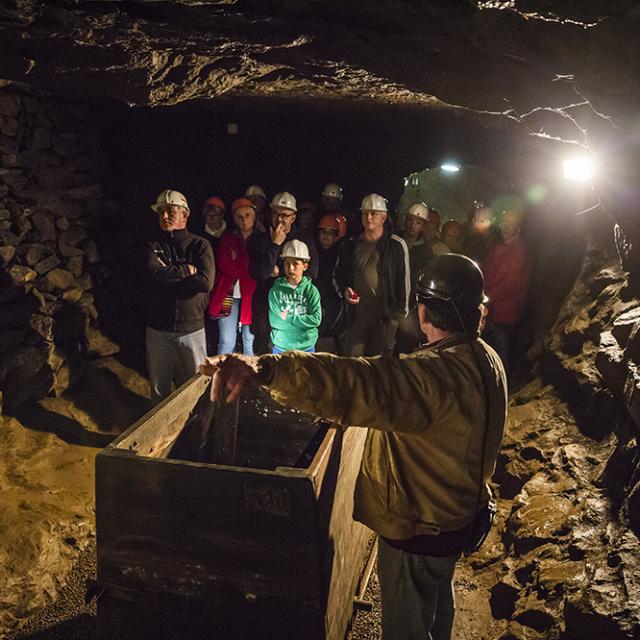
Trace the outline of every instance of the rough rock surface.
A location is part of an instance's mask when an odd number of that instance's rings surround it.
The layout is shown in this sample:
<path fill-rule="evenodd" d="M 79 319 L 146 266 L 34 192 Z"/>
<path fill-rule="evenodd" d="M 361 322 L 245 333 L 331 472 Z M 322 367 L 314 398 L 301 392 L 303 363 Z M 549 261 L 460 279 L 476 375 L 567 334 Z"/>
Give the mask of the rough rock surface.
<path fill-rule="evenodd" d="M 23 407 L 16 418 L 0 417 L 0 502 L 2 513 L 0 521 L 0 581 L 2 585 L 0 604 L 0 637 L 23 625 L 37 612 L 57 601 L 61 590 L 70 579 L 70 571 L 78 559 L 95 541 L 94 486 L 94 460 L 96 453 L 147 410 L 148 383 L 138 374 L 111 357 L 92 362 L 77 386 L 59 397 L 45 398 L 38 403 Z"/>
<path fill-rule="evenodd" d="M 96 236 L 101 224 L 101 212 L 117 205 L 100 200 L 102 193 L 96 182 L 104 177 L 105 159 L 93 134 L 95 125 L 86 109 L 75 104 L 35 99 L 4 91 L 0 93 L 0 122 L 10 122 L 10 128 L 0 125 L 0 148 L 10 152 L 3 155 L 0 164 L 0 303 L 3 309 L 0 319 L 0 388 L 3 392 L 5 411 L 13 412 L 27 400 L 40 398 L 51 392 L 59 395 L 75 381 L 88 358 L 116 353 L 118 348 L 97 326 L 97 310 L 94 304 L 94 280 L 100 280 L 105 267 L 100 260 L 94 240 L 88 239 L 89 234 Z"/>
<path fill-rule="evenodd" d="M 130 104 L 164 105 L 196 99 L 251 97 L 302 101 L 392 103 L 408 106 L 459 105 L 465 108 L 514 116 L 541 107 L 528 117 L 533 130 L 548 114 L 561 131 L 567 123 L 547 109 L 584 102 L 582 94 L 595 99 L 594 108 L 615 118 L 626 118 L 637 112 L 639 96 L 635 73 L 639 47 L 634 36 L 640 19 L 635 2 L 554 2 L 549 0 L 497 2 L 455 0 L 450 2 L 385 1 L 373 3 L 314 1 L 211 0 L 200 2 L 139 2 L 122 3 L 63 2 L 54 4 L 21 1 L 2 10 L 0 28 L 0 78 L 46 90 L 86 96 L 109 96 Z M 15 118 L 16 106 L 6 99 L 4 113 Z M 49 138 L 44 130 L 38 134 L 38 146 L 47 146 Z M 72 149 L 74 140 L 59 140 L 60 151 Z M 4 125 L 9 133 L 15 126 L 10 118 Z M 576 112 L 587 113 L 584 103 Z"/>

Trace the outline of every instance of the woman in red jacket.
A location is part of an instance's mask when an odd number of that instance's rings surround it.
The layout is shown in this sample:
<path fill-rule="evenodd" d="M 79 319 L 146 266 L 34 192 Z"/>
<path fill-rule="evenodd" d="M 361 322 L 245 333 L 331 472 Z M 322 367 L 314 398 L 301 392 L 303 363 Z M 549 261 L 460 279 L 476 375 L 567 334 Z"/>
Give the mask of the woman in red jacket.
<path fill-rule="evenodd" d="M 253 355 L 254 336 L 251 331 L 252 313 L 252 299 L 257 284 L 249 275 L 249 259 L 246 247 L 246 241 L 254 231 L 256 217 L 254 204 L 248 198 L 238 198 L 233 203 L 231 209 L 235 228 L 222 236 L 216 255 L 217 261 L 216 279 L 210 300 L 209 313 L 212 318 L 218 319 L 219 333 L 218 354 L 234 353 L 239 325 L 241 330 L 244 355 Z"/>

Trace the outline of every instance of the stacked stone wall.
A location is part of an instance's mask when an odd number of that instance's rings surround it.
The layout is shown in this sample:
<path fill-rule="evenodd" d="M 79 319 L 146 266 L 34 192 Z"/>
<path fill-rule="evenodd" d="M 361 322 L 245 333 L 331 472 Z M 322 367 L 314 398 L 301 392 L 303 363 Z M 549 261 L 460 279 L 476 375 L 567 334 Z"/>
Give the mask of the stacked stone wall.
<path fill-rule="evenodd" d="M 89 356 L 113 354 L 119 348 L 99 330 L 95 296 L 104 268 L 96 241 L 97 231 L 104 217 L 116 213 L 119 205 L 104 198 L 102 184 L 108 160 L 101 149 L 97 126 L 87 106 L 35 98 L 11 92 L 0 92 L 0 308 L 0 389 L 4 411 L 12 411 L 28 400 L 41 398 L 50 393 L 60 394 L 73 383 Z"/>

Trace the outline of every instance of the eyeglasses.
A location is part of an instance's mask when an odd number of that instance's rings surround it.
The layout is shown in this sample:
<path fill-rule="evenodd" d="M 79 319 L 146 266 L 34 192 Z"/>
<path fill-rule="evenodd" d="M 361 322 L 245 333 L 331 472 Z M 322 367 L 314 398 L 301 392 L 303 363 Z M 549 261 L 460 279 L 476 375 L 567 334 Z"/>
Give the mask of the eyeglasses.
<path fill-rule="evenodd" d="M 289 220 L 295 217 L 296 213 L 285 214 L 283 213 L 276 213 L 276 216 L 280 219 L 285 220 Z"/>

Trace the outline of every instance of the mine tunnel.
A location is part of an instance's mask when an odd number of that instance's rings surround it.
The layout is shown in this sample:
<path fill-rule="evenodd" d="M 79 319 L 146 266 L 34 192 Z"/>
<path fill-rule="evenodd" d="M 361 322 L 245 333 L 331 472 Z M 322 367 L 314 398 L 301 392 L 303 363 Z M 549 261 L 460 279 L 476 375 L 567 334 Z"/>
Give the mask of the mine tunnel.
<path fill-rule="evenodd" d="M 383 540 L 353 518 L 353 491 L 367 430 L 337 428 L 320 410 L 302 413 L 275 403 L 266 390 L 247 392 L 236 414 L 209 401 L 209 378 L 197 376 L 152 409 L 145 339 L 152 294 L 144 267 L 145 246 L 158 230 L 157 200 L 167 188 L 188 200 L 187 230 L 204 234 L 203 205 L 214 195 L 226 202 L 225 222 L 232 228 L 231 204 L 251 185 L 260 185 L 268 199 L 284 192 L 319 207 L 310 234 L 315 237 L 323 187 L 334 182 L 343 189 L 342 209 L 359 220 L 366 196 L 379 193 L 386 202 L 385 233 L 405 235 L 408 210 L 417 203 L 464 227 L 473 208 L 490 210 L 498 243 L 504 212 L 517 212 L 531 269 L 526 298 L 509 345 L 507 423 L 490 484 L 496 496 L 496 518 L 482 547 L 456 563 L 453 638 L 463 640 L 639 638 L 638 401 L 638 167 L 637 10 L 632 3 L 484 2 L 158 2 L 6 3 L 0 10 L 0 450 L 1 635 L 10 638 L 204 637 L 215 623 L 222 637 L 381 638 L 380 579 L 375 559 Z M 206 346 L 210 355 L 217 353 L 218 324 L 202 318 L 213 337 Z M 400 362 L 410 349 L 400 341 L 382 358 Z M 344 326 L 331 349 L 343 356 Z"/>

